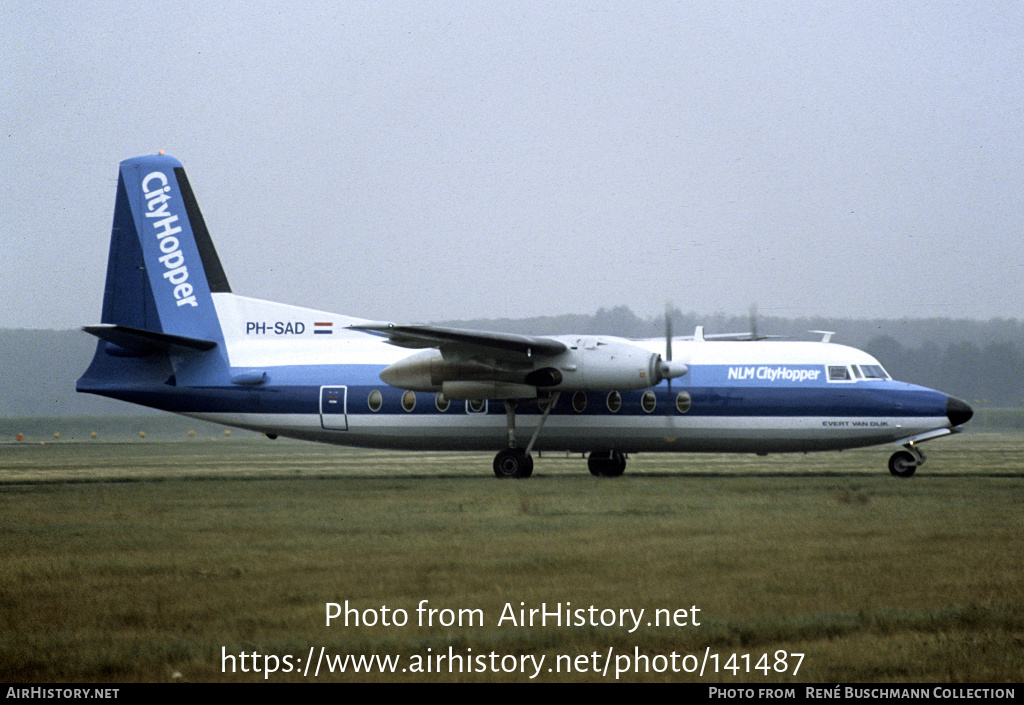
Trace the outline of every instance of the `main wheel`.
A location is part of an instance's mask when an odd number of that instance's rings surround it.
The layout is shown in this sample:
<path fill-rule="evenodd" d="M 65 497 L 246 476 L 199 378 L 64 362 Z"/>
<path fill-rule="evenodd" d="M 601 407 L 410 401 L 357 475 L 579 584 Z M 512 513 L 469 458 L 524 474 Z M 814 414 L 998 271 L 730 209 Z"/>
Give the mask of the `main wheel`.
<path fill-rule="evenodd" d="M 611 477 L 618 477 L 623 474 L 626 466 L 626 458 L 625 454 L 617 451 L 611 451 L 609 465 L 607 470 L 604 476 Z"/>
<path fill-rule="evenodd" d="M 595 451 L 590 453 L 588 460 L 588 468 L 591 474 L 595 476 L 610 477 L 617 477 L 622 475 L 625 469 L 626 463 L 626 459 L 624 454 L 617 451 Z"/>
<path fill-rule="evenodd" d="M 889 460 L 889 469 L 891 474 L 896 477 L 903 478 L 908 478 L 913 476 L 918 466 L 917 458 L 913 454 L 908 451 L 898 451 L 893 454 Z"/>
<path fill-rule="evenodd" d="M 495 476 L 501 478 L 527 478 L 532 475 L 533 467 L 533 457 L 521 449 L 515 448 L 509 448 L 497 453 L 493 465 Z"/>

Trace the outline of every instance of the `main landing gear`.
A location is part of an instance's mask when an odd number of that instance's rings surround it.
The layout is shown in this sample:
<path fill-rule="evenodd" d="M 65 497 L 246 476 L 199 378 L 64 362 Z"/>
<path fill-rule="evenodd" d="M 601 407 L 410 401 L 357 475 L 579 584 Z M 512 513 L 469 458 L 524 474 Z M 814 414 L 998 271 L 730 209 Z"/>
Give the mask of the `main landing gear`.
<path fill-rule="evenodd" d="M 542 402 L 543 412 L 541 419 L 528 444 L 525 449 L 517 448 L 515 429 L 515 414 L 516 400 L 506 400 L 504 404 L 506 412 L 508 431 L 508 447 L 497 454 L 494 460 L 493 467 L 496 478 L 526 478 L 531 476 L 533 471 L 533 462 L 531 451 L 542 428 L 548 417 L 551 410 L 558 401 L 559 393 L 555 393 L 551 398 Z"/>
<path fill-rule="evenodd" d="M 618 477 L 622 475 L 625 469 L 626 463 L 626 455 L 617 451 L 595 451 L 590 453 L 588 460 L 588 468 L 591 474 L 595 476 L 608 477 Z"/>
<path fill-rule="evenodd" d="M 908 444 L 904 446 L 907 450 L 898 451 L 891 456 L 889 460 L 889 469 L 891 474 L 896 477 L 903 478 L 908 478 L 913 476 L 917 468 L 925 462 L 926 458 L 922 451 L 912 444 Z"/>
<path fill-rule="evenodd" d="M 533 471 L 533 457 L 524 450 L 517 448 L 507 448 L 498 453 L 494 460 L 493 467 L 496 477 L 503 478 L 526 478 L 531 476 Z"/>
<path fill-rule="evenodd" d="M 499 452 L 494 459 L 493 467 L 496 477 L 503 478 L 527 478 L 531 476 L 533 471 L 533 457 L 524 450 L 517 448 L 508 448 Z M 626 462 L 625 454 L 615 451 L 593 451 L 588 458 L 588 469 L 593 476 L 602 477 L 619 477 L 624 473 Z"/>
<path fill-rule="evenodd" d="M 548 416 L 558 400 L 558 393 L 541 402 L 543 414 L 526 448 L 519 448 L 517 444 L 515 418 L 516 400 L 508 400 L 504 401 L 508 431 L 508 447 L 496 454 L 493 464 L 494 475 L 499 478 L 529 478 L 533 471 L 533 460 L 531 451 Z M 591 475 L 603 477 L 618 477 L 623 474 L 626 464 L 626 456 L 621 451 L 592 451 L 588 458 L 588 467 Z"/>

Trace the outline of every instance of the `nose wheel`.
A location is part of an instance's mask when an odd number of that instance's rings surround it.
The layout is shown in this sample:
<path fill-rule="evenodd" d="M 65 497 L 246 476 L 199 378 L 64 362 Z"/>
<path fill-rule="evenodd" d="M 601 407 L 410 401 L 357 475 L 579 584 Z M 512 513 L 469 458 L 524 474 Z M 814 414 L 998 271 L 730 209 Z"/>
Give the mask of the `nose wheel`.
<path fill-rule="evenodd" d="M 913 476 L 917 468 L 925 462 L 925 456 L 917 447 L 907 445 L 907 450 L 898 451 L 891 456 L 889 460 L 889 471 L 893 476 L 901 478 L 909 478 Z"/>

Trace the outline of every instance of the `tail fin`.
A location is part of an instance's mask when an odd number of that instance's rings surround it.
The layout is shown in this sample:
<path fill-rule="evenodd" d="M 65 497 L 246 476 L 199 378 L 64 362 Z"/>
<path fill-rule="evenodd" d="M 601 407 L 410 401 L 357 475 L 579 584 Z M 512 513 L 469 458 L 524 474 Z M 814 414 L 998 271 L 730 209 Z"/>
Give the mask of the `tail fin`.
<path fill-rule="evenodd" d="M 181 162 L 169 156 L 155 155 L 125 160 L 120 167 L 101 320 L 103 325 L 86 327 L 86 331 L 101 338 L 92 366 L 79 383 L 79 391 L 96 391 L 95 386 L 107 386 L 117 377 L 123 383 L 152 383 L 153 369 L 167 370 L 167 364 L 157 364 L 170 353 L 190 353 L 193 357 L 185 365 L 192 374 L 208 375 L 215 370 L 228 370 L 223 335 L 212 295 L 231 291 Z"/>
<path fill-rule="evenodd" d="M 157 332 L 214 340 L 220 339 L 220 332 L 211 294 L 231 291 L 181 162 L 169 156 L 155 155 L 121 162 L 102 315 L 102 322 Z"/>

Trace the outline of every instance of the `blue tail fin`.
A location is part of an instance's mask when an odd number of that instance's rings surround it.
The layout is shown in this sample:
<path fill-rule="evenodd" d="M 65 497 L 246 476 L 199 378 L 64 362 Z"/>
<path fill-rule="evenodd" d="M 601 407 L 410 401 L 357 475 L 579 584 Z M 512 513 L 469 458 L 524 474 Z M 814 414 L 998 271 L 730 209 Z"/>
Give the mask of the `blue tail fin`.
<path fill-rule="evenodd" d="M 231 291 L 181 162 L 169 156 L 156 155 L 125 160 L 120 167 L 102 312 L 101 325 L 84 328 L 101 339 L 93 363 L 78 385 L 80 391 L 95 391 L 116 381 L 123 385 L 151 384 L 171 369 L 171 383 L 184 372 L 191 378 L 212 381 L 228 368 L 223 337 L 212 295 Z M 177 353 L 176 364 L 171 367 L 169 354 Z"/>
<path fill-rule="evenodd" d="M 157 155 L 126 160 L 121 162 L 103 309 L 102 322 L 147 330 L 216 340 L 219 336 L 219 327 L 210 294 L 231 290 L 181 163 L 172 157 Z"/>

